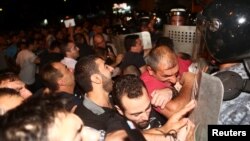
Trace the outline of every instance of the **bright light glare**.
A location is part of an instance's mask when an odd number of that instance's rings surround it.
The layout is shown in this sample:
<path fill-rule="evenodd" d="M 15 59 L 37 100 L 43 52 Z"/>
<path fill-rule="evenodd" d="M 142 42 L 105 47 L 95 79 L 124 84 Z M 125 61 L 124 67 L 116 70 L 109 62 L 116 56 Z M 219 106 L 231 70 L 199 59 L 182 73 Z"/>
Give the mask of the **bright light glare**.
<path fill-rule="evenodd" d="M 241 24 L 242 24 L 247 20 L 243 17 L 242 17 L 238 19 L 238 23 Z"/>
<path fill-rule="evenodd" d="M 119 4 L 115 3 L 114 2 L 113 6 L 112 10 L 113 8 L 113 13 L 115 14 L 120 13 L 123 14 L 132 12 L 131 11 L 131 6 L 127 5 L 127 3 L 121 3 Z"/>
<path fill-rule="evenodd" d="M 0 12 L 3 11 L 3 8 L 0 8 Z"/>
<path fill-rule="evenodd" d="M 48 20 L 46 19 L 45 18 L 43 22 L 45 26 L 46 25 L 48 24 Z"/>
<path fill-rule="evenodd" d="M 126 17 L 126 20 L 129 21 L 133 18 L 131 17 Z"/>
<path fill-rule="evenodd" d="M 64 0 L 65 3 L 67 0 Z"/>
<path fill-rule="evenodd" d="M 161 21 L 161 20 L 158 16 L 156 19 L 157 24 L 158 23 L 162 22 Z"/>
<path fill-rule="evenodd" d="M 65 21 L 62 19 L 59 21 L 62 23 Z"/>

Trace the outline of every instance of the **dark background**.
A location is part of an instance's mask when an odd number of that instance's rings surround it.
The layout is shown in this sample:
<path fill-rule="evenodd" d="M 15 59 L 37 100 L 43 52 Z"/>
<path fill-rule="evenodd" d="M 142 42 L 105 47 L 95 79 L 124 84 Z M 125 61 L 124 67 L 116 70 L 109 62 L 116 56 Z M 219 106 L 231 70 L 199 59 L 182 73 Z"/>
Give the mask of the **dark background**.
<path fill-rule="evenodd" d="M 45 18 L 51 21 L 65 17 L 67 15 L 72 15 L 74 16 L 79 14 L 81 15 L 85 15 L 93 13 L 97 13 L 103 10 L 107 11 L 109 13 L 111 12 L 113 3 L 117 3 L 124 2 L 124 0 L 66 0 L 66 2 L 63 0 L 0 0 L 0 8 L 3 8 L 3 11 L 0 11 L 0 23 L 1 27 L 0 30 L 5 30 L 11 28 L 26 27 L 32 25 L 36 25 L 40 23 Z M 126 0 L 126 2 L 136 5 L 138 2 L 138 0 Z"/>
<path fill-rule="evenodd" d="M 65 0 L 48 0 L 0 0 L 0 8 L 4 9 L 0 13 L 0 32 L 28 27 L 39 26 L 44 19 L 48 19 L 49 24 L 58 22 L 66 16 L 72 16 L 81 15 L 85 17 L 92 14 L 97 14 L 105 10 L 107 14 L 112 12 L 113 3 L 119 3 L 126 2 L 131 6 L 133 10 L 144 10 L 148 11 L 155 10 L 159 10 L 165 12 L 169 11 L 173 7 L 180 5 L 190 9 L 192 8 L 192 2 L 209 1 L 212 0 Z"/>

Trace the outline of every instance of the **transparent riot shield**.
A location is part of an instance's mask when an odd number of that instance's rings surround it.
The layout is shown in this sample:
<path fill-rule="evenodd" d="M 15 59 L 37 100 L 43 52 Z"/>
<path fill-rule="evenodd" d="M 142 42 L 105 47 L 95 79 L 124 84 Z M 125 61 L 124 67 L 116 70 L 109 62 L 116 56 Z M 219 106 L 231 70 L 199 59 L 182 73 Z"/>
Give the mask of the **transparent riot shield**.
<path fill-rule="evenodd" d="M 222 102 L 224 91 L 223 85 L 220 79 L 200 71 L 200 72 L 197 73 L 192 92 L 192 98 L 197 100 L 197 105 L 193 112 L 191 113 L 189 117 L 194 123 L 196 127 L 195 130 L 195 141 L 207 141 L 208 139 L 208 125 L 212 125 L 217 124 L 219 116 L 220 108 Z"/>
<path fill-rule="evenodd" d="M 113 38 L 113 42 L 115 45 L 115 46 L 117 49 L 118 55 L 119 53 L 123 53 L 127 52 L 125 51 L 124 42 L 124 38 L 129 35 L 139 35 L 139 36 L 142 41 L 143 48 L 144 50 L 149 49 L 153 48 L 152 47 L 151 37 L 149 32 L 143 31 L 145 32 L 139 32 L 128 34 L 119 35 Z"/>
<path fill-rule="evenodd" d="M 195 41 L 196 31 L 196 26 L 182 26 L 168 25 L 164 25 L 164 36 L 168 37 L 172 39 L 174 44 L 174 49 L 176 53 L 181 52 L 186 53 L 190 55 L 192 55 L 192 52 Z"/>

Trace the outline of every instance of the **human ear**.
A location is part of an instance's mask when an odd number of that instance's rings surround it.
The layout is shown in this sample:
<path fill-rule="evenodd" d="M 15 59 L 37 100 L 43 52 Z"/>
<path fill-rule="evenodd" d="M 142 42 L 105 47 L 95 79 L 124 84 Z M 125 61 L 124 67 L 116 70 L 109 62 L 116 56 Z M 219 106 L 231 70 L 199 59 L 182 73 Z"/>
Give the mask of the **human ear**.
<path fill-rule="evenodd" d="M 147 66 L 147 69 L 150 75 L 153 75 L 154 73 L 153 69 L 149 66 Z"/>
<path fill-rule="evenodd" d="M 93 74 L 93 76 L 92 74 L 90 80 L 91 78 L 91 82 L 98 84 L 99 84 L 103 81 L 102 80 L 101 76 L 97 74 Z"/>

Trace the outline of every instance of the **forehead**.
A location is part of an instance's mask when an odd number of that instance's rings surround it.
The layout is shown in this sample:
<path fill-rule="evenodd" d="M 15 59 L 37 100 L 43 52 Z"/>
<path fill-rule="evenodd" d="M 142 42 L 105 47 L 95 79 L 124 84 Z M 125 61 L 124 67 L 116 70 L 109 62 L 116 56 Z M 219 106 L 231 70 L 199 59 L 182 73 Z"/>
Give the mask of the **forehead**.
<path fill-rule="evenodd" d="M 24 99 L 24 98 L 18 95 L 3 95 L 5 96 L 0 96 L 0 107 L 1 105 L 8 109 L 11 109 L 21 104 Z"/>
<path fill-rule="evenodd" d="M 105 39 L 100 35 L 96 35 L 94 39 L 94 41 L 99 41 Z"/>
<path fill-rule="evenodd" d="M 5 102 L 11 102 L 9 103 L 13 102 L 11 99 L 19 101 L 23 101 L 24 99 L 19 95 L 2 95 L 4 96 L 0 96 L 0 102 L 1 104 L 3 100 Z"/>
<path fill-rule="evenodd" d="M 54 140 L 57 139 L 61 140 L 62 141 L 74 140 L 76 135 L 77 135 L 81 126 L 83 126 L 83 123 L 79 117 L 72 113 L 68 112 L 59 112 L 58 114 L 57 112 L 54 122 L 50 128 L 48 133 L 49 133 L 50 137 L 49 138 Z"/>
<path fill-rule="evenodd" d="M 128 98 L 127 95 L 121 97 L 121 102 L 123 106 L 123 107 L 127 113 L 135 113 L 145 111 L 145 110 L 148 106 L 150 104 L 150 100 L 148 96 L 147 90 L 144 88 L 142 88 L 142 93 L 144 93 L 140 96 L 136 98 Z"/>
<path fill-rule="evenodd" d="M 25 83 L 20 80 L 13 80 L 15 81 L 5 80 L 7 81 L 3 81 L 0 86 L 0 88 L 5 87 L 9 88 L 13 88 L 17 86 L 25 86 Z"/>
<path fill-rule="evenodd" d="M 72 48 L 76 45 L 72 42 L 69 42 L 68 45 L 69 48 Z"/>
<path fill-rule="evenodd" d="M 178 64 L 177 59 L 175 54 L 167 53 L 161 57 L 157 66 L 159 67 L 157 68 L 166 69 L 164 70 L 172 68 Z"/>

